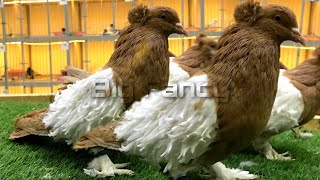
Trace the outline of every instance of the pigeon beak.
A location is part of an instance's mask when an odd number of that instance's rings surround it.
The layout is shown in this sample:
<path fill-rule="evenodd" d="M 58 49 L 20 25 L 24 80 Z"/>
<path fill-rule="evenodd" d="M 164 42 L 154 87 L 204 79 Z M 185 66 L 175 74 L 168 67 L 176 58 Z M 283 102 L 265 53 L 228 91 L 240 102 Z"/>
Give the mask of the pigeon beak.
<path fill-rule="evenodd" d="M 182 34 L 186 36 L 188 36 L 188 32 L 180 23 L 176 23 L 176 31 L 178 34 Z"/>
<path fill-rule="evenodd" d="M 292 28 L 291 30 L 293 38 L 293 39 L 295 42 L 299 42 L 300 43 L 304 46 L 306 45 L 306 40 L 303 36 L 299 31 L 298 28 Z"/>

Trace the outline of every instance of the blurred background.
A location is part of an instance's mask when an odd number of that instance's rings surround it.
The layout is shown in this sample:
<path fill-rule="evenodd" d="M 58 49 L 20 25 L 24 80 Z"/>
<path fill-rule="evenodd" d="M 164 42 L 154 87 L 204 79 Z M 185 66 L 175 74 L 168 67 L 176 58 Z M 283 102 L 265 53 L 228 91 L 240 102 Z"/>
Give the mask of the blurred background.
<path fill-rule="evenodd" d="M 61 80 L 61 76 L 65 75 L 65 67 L 69 65 L 86 70 L 92 73 L 98 70 L 107 62 L 114 50 L 114 44 L 118 36 L 119 31 L 127 25 L 127 12 L 136 5 L 143 4 L 150 7 L 157 6 L 168 6 L 174 8 L 178 13 L 183 25 L 191 32 L 189 38 L 174 34 L 169 37 L 169 50 L 178 56 L 185 50 L 194 44 L 195 38 L 199 33 L 204 32 L 212 38 L 218 38 L 226 27 L 234 22 L 233 11 L 235 7 L 242 0 L 68 0 L 0 0 L 0 17 L 2 24 L 0 32 L 0 94 L 51 93 L 57 92 Z M 311 56 L 315 47 L 320 45 L 320 0 L 260 0 L 261 4 L 283 4 L 294 10 L 297 16 L 299 27 L 308 42 L 306 47 L 290 42 L 283 43 L 281 49 L 281 60 L 288 68 L 292 68 Z"/>

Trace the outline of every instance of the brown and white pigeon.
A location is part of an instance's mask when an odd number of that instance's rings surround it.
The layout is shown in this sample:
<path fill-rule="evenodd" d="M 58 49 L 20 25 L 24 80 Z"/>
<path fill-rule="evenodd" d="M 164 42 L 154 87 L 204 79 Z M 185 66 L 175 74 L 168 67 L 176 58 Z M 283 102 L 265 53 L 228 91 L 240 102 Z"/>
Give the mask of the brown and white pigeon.
<path fill-rule="evenodd" d="M 320 108 L 320 46 L 315 51 L 313 58 L 306 60 L 295 68 L 290 70 L 281 70 L 278 83 L 278 88 L 275 101 L 269 121 L 262 134 L 254 141 L 253 146 L 257 151 L 266 156 L 267 159 L 276 160 L 290 160 L 291 158 L 287 152 L 283 154 L 279 154 L 274 150 L 269 142 L 270 138 L 275 135 L 281 133 L 294 127 L 303 125 L 312 119 L 317 113 Z"/>
<path fill-rule="evenodd" d="M 10 135 L 10 139 L 14 140 L 15 139 L 27 136 L 29 135 L 48 136 L 49 132 L 49 128 L 45 128 L 42 122 L 43 116 L 47 113 L 48 109 L 49 108 L 41 108 L 43 109 L 38 109 L 30 112 L 16 119 L 15 126 L 15 131 Z M 72 66 L 67 66 L 66 69 L 68 75 L 66 76 L 62 76 L 63 84 L 62 88 L 57 89 L 60 91 L 66 89 L 67 89 L 68 85 L 73 84 L 80 80 L 84 79 L 90 76 L 90 73 L 82 69 L 77 68 Z M 168 55 L 170 59 L 170 60 L 176 57 L 172 52 L 168 51 Z M 170 65 L 170 69 L 174 70 L 176 72 L 178 66 L 174 65 L 173 66 L 172 68 Z M 189 76 L 187 75 L 184 77 L 179 76 L 184 79 L 188 78 Z M 177 78 L 173 78 L 174 82 L 175 81 L 179 80 Z M 170 79 L 169 77 L 169 81 L 170 83 Z M 30 122 L 31 120 L 31 123 L 27 123 Z M 172 76 L 171 74 L 170 77 Z"/>
<path fill-rule="evenodd" d="M 129 11 L 128 18 L 130 25 L 121 31 L 115 50 L 108 63 L 99 71 L 85 79 L 78 81 L 56 95 L 55 100 L 50 106 L 48 110 L 39 121 L 43 122 L 43 130 L 50 130 L 49 136 L 59 139 L 65 139 L 71 143 L 75 141 L 91 128 L 106 124 L 108 122 L 120 116 L 134 101 L 139 100 L 153 89 L 163 89 L 168 85 L 169 74 L 168 39 L 169 34 L 175 33 L 187 35 L 187 32 L 180 23 L 180 20 L 177 13 L 174 9 L 167 7 L 156 7 L 149 9 L 145 6 L 138 6 Z M 16 123 L 16 131 L 24 130 L 23 128 L 41 124 L 30 119 L 18 119 Z"/>
<path fill-rule="evenodd" d="M 153 92 L 139 102 L 135 102 L 130 110 L 128 110 L 120 121 L 90 131 L 101 137 L 97 142 L 100 147 L 116 149 L 126 153 L 141 156 L 153 164 L 164 165 L 164 172 L 168 172 L 174 179 L 183 176 L 192 169 L 198 166 L 203 166 L 207 168 L 213 177 L 224 179 L 251 179 L 257 177 L 247 173 L 226 168 L 220 161 L 232 153 L 238 151 L 251 143 L 263 130 L 269 119 L 276 94 L 279 71 L 280 44 L 287 39 L 304 44 L 305 40 L 298 30 L 296 17 L 293 11 L 283 6 L 277 5 L 261 5 L 253 0 L 248 0 L 236 7 L 234 14 L 236 23 L 228 28 L 226 30 L 218 42 L 218 50 L 213 56 L 202 74 L 197 74 L 185 81 L 179 83 L 175 86 L 159 92 Z M 93 160 L 85 173 L 98 176 L 108 176 L 112 162 L 106 154 Z"/>

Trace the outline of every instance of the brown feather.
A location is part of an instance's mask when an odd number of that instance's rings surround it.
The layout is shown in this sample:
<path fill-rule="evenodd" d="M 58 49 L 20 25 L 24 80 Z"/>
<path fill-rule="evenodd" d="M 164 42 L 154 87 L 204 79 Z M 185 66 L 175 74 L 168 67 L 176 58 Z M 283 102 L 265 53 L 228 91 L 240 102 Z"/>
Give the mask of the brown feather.
<path fill-rule="evenodd" d="M 248 1 L 244 1 L 246 2 L 242 3 L 236 7 L 234 13 L 234 17 L 236 22 L 241 22 L 254 23 L 258 17 L 258 13 L 261 9 L 260 3 L 258 2 L 252 1 L 254 0 L 250 0 Z"/>
<path fill-rule="evenodd" d="M 139 23 L 137 24 L 142 24 L 142 26 L 145 22 L 146 23 L 148 17 L 149 11 L 148 7 L 147 6 L 139 5 L 129 11 L 128 16 L 128 21 L 132 24 Z"/>

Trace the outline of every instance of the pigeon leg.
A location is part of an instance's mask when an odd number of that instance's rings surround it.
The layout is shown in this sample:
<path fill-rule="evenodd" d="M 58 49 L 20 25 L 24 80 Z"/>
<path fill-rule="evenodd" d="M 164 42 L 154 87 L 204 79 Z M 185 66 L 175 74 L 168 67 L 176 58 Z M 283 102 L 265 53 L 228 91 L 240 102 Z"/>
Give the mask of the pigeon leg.
<path fill-rule="evenodd" d="M 288 152 L 281 154 L 277 153 L 272 147 L 270 143 L 268 142 L 271 137 L 271 135 L 261 134 L 258 138 L 257 137 L 253 143 L 253 146 L 255 150 L 264 155 L 267 159 L 274 160 L 281 160 L 285 161 L 289 160 L 293 160 L 289 154 L 289 152 Z"/>
<path fill-rule="evenodd" d="M 229 180 L 240 179 L 238 180 L 244 179 L 248 180 L 249 179 L 257 179 L 259 176 L 252 174 L 251 174 L 247 171 L 243 171 L 239 169 L 235 169 L 227 168 L 226 167 L 223 163 L 219 162 L 218 162 L 210 166 L 208 170 L 211 177 L 210 179 L 225 180 Z"/>
<path fill-rule="evenodd" d="M 89 175 L 95 177 L 99 177 L 101 178 L 111 176 L 115 176 L 116 174 L 121 175 L 125 174 L 126 175 L 133 175 L 134 173 L 133 171 L 125 169 L 120 169 L 118 168 L 122 168 L 128 165 L 128 163 L 118 164 L 114 164 L 110 159 L 106 153 L 105 155 L 98 157 L 97 157 L 90 162 L 87 169 L 84 169 L 84 172 Z"/>
<path fill-rule="evenodd" d="M 294 134 L 295 137 L 299 139 L 304 139 L 308 138 L 313 137 L 313 134 L 308 132 L 304 132 L 301 128 L 301 127 L 297 128 L 293 128 L 291 129 Z"/>

